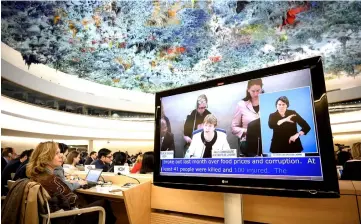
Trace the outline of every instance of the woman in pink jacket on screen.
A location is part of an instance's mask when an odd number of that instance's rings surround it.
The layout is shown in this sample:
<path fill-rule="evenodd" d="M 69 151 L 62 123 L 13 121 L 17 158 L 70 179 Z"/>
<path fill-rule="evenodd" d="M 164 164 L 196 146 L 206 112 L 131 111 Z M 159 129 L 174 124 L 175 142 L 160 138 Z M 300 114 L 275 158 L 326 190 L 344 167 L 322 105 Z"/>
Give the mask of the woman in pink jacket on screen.
<path fill-rule="evenodd" d="M 262 79 L 256 79 L 248 81 L 246 93 L 246 97 L 237 103 L 237 105 L 231 126 L 232 128 L 232 134 L 238 137 L 240 141 L 240 151 L 241 155 L 246 156 L 256 156 L 254 155 L 248 155 L 246 138 L 247 136 L 247 132 L 248 124 L 253 121 L 259 119 L 259 94 L 263 93 L 262 87 L 263 87 Z"/>

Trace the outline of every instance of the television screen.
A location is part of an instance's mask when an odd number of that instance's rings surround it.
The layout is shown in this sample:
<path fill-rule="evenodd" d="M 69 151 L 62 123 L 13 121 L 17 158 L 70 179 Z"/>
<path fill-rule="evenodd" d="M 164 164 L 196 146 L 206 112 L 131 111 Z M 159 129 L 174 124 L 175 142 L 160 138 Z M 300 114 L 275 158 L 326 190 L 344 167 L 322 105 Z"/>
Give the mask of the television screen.
<path fill-rule="evenodd" d="M 338 187 L 335 162 L 333 156 L 332 137 L 330 129 L 321 61 L 319 57 L 247 73 L 162 92 L 156 94 L 156 131 L 155 136 L 156 168 L 154 176 L 154 183 L 163 186 L 192 189 L 214 190 L 216 191 L 280 195 L 326 197 L 334 197 L 338 195 Z M 261 190 L 267 188 L 266 192 Z"/>

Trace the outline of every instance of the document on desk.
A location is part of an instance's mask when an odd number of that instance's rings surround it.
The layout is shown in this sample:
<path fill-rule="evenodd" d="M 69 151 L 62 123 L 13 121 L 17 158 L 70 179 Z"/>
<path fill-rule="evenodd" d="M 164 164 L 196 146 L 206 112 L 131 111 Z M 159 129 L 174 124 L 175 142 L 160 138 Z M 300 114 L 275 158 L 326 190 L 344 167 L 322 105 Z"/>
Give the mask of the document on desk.
<path fill-rule="evenodd" d="M 110 193 L 114 193 L 121 192 L 124 190 L 120 189 L 113 189 L 108 192 Z"/>

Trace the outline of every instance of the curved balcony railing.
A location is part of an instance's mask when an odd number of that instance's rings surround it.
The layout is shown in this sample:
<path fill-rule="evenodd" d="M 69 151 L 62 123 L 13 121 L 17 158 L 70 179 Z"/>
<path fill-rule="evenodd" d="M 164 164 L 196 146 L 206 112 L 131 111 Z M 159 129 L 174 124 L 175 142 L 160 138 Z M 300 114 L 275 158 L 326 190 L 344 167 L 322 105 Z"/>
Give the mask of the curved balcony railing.
<path fill-rule="evenodd" d="M 2 78 L 1 81 L 1 93 L 2 95 L 15 100 L 29 104 L 50 109 L 71 113 L 80 114 L 95 117 L 99 117 L 103 118 L 116 120 L 137 121 L 154 121 L 154 114 L 142 113 L 136 112 L 122 111 L 96 107 L 90 105 L 86 105 L 61 99 L 38 92 L 19 85 L 10 81 L 6 79 Z"/>

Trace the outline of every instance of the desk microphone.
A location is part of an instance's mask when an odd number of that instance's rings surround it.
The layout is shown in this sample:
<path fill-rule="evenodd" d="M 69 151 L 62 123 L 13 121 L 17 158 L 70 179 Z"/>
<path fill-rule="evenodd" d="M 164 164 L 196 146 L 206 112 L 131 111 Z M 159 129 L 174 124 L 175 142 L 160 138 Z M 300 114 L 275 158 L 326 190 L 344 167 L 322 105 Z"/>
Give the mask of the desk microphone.
<path fill-rule="evenodd" d="M 121 172 L 117 172 L 117 175 L 125 176 L 135 180 L 140 184 L 140 181 L 136 178 L 122 174 Z M 109 173 L 112 169 L 114 169 L 115 164 L 113 163 L 108 170 Z"/>
<path fill-rule="evenodd" d="M 136 178 L 123 174 L 119 172 L 116 174 L 123 176 L 136 180 L 138 183 L 139 185 L 140 183 L 140 181 Z"/>
<path fill-rule="evenodd" d="M 103 178 L 101 174 L 99 177 L 100 178 L 102 178 L 103 183 L 107 183 L 106 182 L 104 178 L 104 176 Z M 98 178 L 98 180 L 99 180 L 99 179 Z"/>

